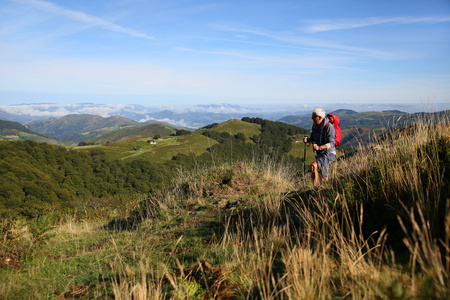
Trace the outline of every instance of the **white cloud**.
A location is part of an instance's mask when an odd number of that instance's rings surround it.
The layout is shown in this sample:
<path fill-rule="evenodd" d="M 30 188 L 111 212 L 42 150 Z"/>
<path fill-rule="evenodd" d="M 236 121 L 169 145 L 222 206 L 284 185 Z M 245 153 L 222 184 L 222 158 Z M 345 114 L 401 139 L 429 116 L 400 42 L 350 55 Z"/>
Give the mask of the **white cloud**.
<path fill-rule="evenodd" d="M 37 0 L 9 0 L 14 2 L 31 6 L 40 10 L 48 12 L 57 15 L 62 16 L 75 21 L 87 24 L 91 26 L 96 26 L 101 27 L 107 30 L 115 32 L 123 33 L 133 37 L 143 38 L 148 39 L 155 39 L 154 37 L 138 31 L 115 24 L 101 18 L 87 14 L 83 12 L 66 9 L 60 6 L 54 4 L 50 2 Z"/>
<path fill-rule="evenodd" d="M 238 113 L 240 114 L 245 113 L 249 113 L 254 112 L 254 110 L 239 106 L 235 105 L 225 104 L 227 103 L 220 103 L 222 104 L 208 105 L 198 105 L 188 110 L 191 111 L 195 112 L 214 113 L 223 114 Z"/>
<path fill-rule="evenodd" d="M 120 107 L 103 106 L 101 107 L 83 107 L 77 111 L 79 112 L 77 113 L 83 114 L 98 115 L 106 118 L 107 117 L 114 115 L 114 113 L 119 111 L 120 109 Z"/>
<path fill-rule="evenodd" d="M 144 121 L 144 122 L 146 121 L 153 120 L 164 123 L 168 123 L 176 126 L 185 127 L 191 128 L 193 125 L 187 122 L 183 119 L 179 120 L 172 120 L 167 118 L 161 119 L 151 119 L 153 118 Z"/>
<path fill-rule="evenodd" d="M 180 47 L 176 47 L 173 49 L 180 51 L 189 52 L 193 52 L 203 54 L 209 54 L 225 56 L 232 56 L 244 58 L 254 59 L 254 57 L 244 54 L 240 52 L 234 51 L 215 51 L 199 50 L 190 48 Z"/>
<path fill-rule="evenodd" d="M 301 28 L 304 32 L 312 33 L 335 30 L 340 30 L 379 25 L 385 24 L 392 25 L 398 25 L 416 23 L 437 23 L 450 22 L 450 16 L 435 16 L 431 17 L 404 17 L 386 18 L 382 17 L 338 19 L 316 20 L 305 21 L 311 24 Z"/>
<path fill-rule="evenodd" d="M 87 103 L 69 104 L 51 104 L 43 103 L 41 104 L 32 104 L 10 105 L 0 105 L 0 110 L 11 114 L 22 115 L 28 115 L 38 117 L 59 117 L 71 114 L 87 114 L 98 115 L 106 118 L 125 111 L 130 112 L 137 112 L 142 113 L 142 108 L 137 108 L 133 105 L 113 104 L 91 104 Z"/>
<path fill-rule="evenodd" d="M 70 113 L 65 107 L 59 105 L 45 104 L 40 105 L 14 105 L 10 106 L 4 105 L 0 105 L 0 109 L 8 113 L 12 114 L 23 115 L 27 115 L 40 117 L 45 116 L 51 116 L 58 117 L 66 115 Z"/>

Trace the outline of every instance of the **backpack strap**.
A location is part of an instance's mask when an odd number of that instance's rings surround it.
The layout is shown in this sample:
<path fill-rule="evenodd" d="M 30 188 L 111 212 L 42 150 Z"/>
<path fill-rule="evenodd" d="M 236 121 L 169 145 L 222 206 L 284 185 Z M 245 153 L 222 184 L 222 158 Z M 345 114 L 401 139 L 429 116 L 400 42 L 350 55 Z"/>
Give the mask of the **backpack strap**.
<path fill-rule="evenodd" d="M 323 141 L 328 142 L 327 131 L 329 123 L 327 123 L 324 127 L 322 132 L 321 141 Z"/>

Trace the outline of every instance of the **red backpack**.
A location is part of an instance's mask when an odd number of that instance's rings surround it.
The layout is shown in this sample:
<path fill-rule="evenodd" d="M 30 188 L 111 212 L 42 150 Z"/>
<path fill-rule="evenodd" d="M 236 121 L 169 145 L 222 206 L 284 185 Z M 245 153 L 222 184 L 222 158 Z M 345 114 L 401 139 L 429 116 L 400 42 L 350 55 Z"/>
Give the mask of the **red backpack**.
<path fill-rule="evenodd" d="M 333 126 L 335 130 L 335 145 L 338 149 L 340 152 L 341 136 L 341 129 L 339 125 L 339 118 L 337 115 L 331 114 L 327 114 L 327 119 L 328 117 L 329 121 Z M 326 133 L 327 127 L 325 125 L 324 130 Z"/>

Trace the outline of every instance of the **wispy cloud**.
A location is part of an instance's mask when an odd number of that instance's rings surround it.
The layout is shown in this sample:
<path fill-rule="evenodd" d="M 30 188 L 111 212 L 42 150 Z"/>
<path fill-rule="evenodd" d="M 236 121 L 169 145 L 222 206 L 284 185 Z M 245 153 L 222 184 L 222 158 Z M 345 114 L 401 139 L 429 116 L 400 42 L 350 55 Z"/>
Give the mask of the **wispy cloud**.
<path fill-rule="evenodd" d="M 181 47 L 174 47 L 175 50 L 187 52 L 193 52 L 201 54 L 207 54 L 224 56 L 237 57 L 248 59 L 256 59 L 256 57 L 245 54 L 240 52 L 234 51 L 216 51 L 200 50 L 191 48 Z"/>
<path fill-rule="evenodd" d="M 256 44 L 280 47 L 302 48 L 310 50 L 342 54 L 346 54 L 382 58 L 390 58 L 391 54 L 386 52 L 373 49 L 349 46 L 331 41 L 316 39 L 291 33 L 281 32 L 270 32 L 262 29 L 248 28 L 244 26 L 231 26 L 215 25 L 214 27 L 218 30 L 233 32 L 244 33 L 251 35 L 263 37 L 278 42 L 284 43 L 283 45 L 279 45 L 263 43 L 253 43 Z M 247 41 L 234 41 L 237 42 L 251 43 Z"/>
<path fill-rule="evenodd" d="M 91 26 L 96 26 L 101 27 L 106 30 L 122 33 L 134 37 L 149 39 L 155 39 L 154 37 L 138 31 L 118 25 L 98 17 L 90 15 L 80 11 L 70 10 L 47 1 L 33 0 L 9 0 L 13 2 L 27 5 L 46 12 L 65 17 L 72 20 L 90 25 Z"/>
<path fill-rule="evenodd" d="M 56 104 L 50 105 L 46 104 L 42 105 L 28 105 L 22 104 L 24 105 L 14 105 L 10 106 L 6 105 L 0 105 L 0 110 L 10 114 L 21 115 L 28 115 L 37 117 L 41 117 L 46 116 L 44 117 L 53 116 L 58 117 L 66 115 L 71 112 L 64 107 Z"/>
<path fill-rule="evenodd" d="M 450 22 L 450 16 L 432 16 L 428 17 L 402 17 L 388 18 L 380 17 L 344 19 L 311 20 L 306 22 L 311 24 L 300 29 L 309 33 L 314 33 L 326 31 L 350 29 L 364 27 L 387 24 L 385 25 L 400 25 L 416 23 L 431 23 L 429 24 L 437 23 Z"/>
<path fill-rule="evenodd" d="M 225 51 L 208 51 L 196 49 L 176 47 L 175 50 L 195 53 L 221 56 L 234 57 L 239 59 L 232 61 L 226 60 L 227 67 L 234 63 L 237 66 L 253 66 L 265 68 L 289 68 L 284 72 L 288 73 L 307 74 L 316 74 L 324 72 L 327 69 L 337 69 L 356 70 L 360 71 L 362 70 L 346 66 L 354 60 L 345 56 L 332 56 L 310 55 L 303 55 L 299 54 L 291 55 L 251 55 L 239 52 Z M 301 71 L 291 71 L 294 68 Z"/>

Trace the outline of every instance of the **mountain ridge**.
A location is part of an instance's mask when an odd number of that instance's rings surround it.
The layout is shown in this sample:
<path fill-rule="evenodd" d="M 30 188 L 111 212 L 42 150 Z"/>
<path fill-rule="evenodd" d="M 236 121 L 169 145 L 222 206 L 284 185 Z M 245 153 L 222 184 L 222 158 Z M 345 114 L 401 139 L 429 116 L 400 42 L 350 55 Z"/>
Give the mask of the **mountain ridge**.
<path fill-rule="evenodd" d="M 96 115 L 82 114 L 84 115 L 71 114 L 60 118 L 55 119 L 53 118 L 32 121 L 27 123 L 33 130 L 41 134 L 47 135 L 63 141 L 78 142 L 117 130 L 121 128 L 142 126 L 142 124 L 136 121 L 133 121 L 123 117 L 115 116 L 104 118 L 100 116 Z"/>
<path fill-rule="evenodd" d="M 58 118 L 53 117 L 46 119 L 35 120 L 25 124 L 34 132 L 57 140 L 67 144 L 77 144 L 83 141 L 106 143 L 108 137 L 103 140 L 100 136 L 127 128 L 137 128 L 149 124 L 162 123 L 176 131 L 178 128 L 189 128 L 187 127 L 178 127 L 166 122 L 159 122 L 153 119 L 148 120 L 144 122 L 140 122 L 117 116 L 103 117 L 98 115 L 82 114 L 71 114 Z M 395 126 L 413 124 L 417 118 L 434 119 L 440 118 L 444 115 L 449 115 L 450 111 L 442 111 L 435 113 L 420 113 L 410 114 L 396 110 L 390 110 L 379 112 L 370 111 L 364 112 L 357 112 L 353 110 L 345 109 L 340 109 L 330 112 L 339 116 L 340 120 L 340 125 L 343 131 L 343 139 L 342 144 L 353 147 L 363 141 L 368 141 L 369 137 L 369 132 L 376 132 L 380 133 Z M 276 121 L 308 129 L 311 127 L 311 117 L 309 113 L 307 114 L 286 116 Z M 199 128 L 201 128 L 235 119 L 234 116 L 226 115 L 229 119 L 214 118 L 215 115 L 191 112 L 188 118 L 195 118 L 199 119 L 203 116 L 202 124 L 208 120 L 208 125 Z M 188 117 L 168 110 L 166 110 L 155 116 L 164 117 L 172 117 L 177 116 L 177 118 Z M 170 132 L 153 132 L 149 131 L 147 135 L 152 136 L 157 133 L 161 135 L 170 135 Z M 110 141 L 114 141 L 122 134 L 126 137 L 126 134 L 120 133 L 110 137 Z M 136 133 L 130 133 L 131 137 L 140 135 Z M 357 133 L 361 134 L 357 138 L 353 135 Z M 355 130 L 355 126 L 360 127 L 361 130 Z M 95 138 L 96 140 L 90 141 Z"/>
<path fill-rule="evenodd" d="M 216 122 L 223 122 L 229 119 L 240 119 L 244 117 L 258 117 L 276 122 L 289 116 L 309 115 L 314 107 L 310 105 L 284 104 L 275 105 L 263 104 L 251 107 L 247 107 L 234 104 L 221 103 L 217 104 L 201 104 L 190 106 L 155 106 L 151 107 L 132 104 L 106 104 L 84 103 L 68 104 L 36 103 L 34 104 L 0 105 L 0 119 L 18 122 L 22 124 L 40 119 L 59 118 L 71 114 L 85 114 L 98 115 L 104 117 L 119 116 L 139 122 L 160 122 L 192 129 L 197 129 Z M 399 107 L 405 108 L 404 106 L 392 104 L 379 104 L 375 105 L 365 104 L 322 104 L 326 112 L 336 111 L 340 113 L 347 113 L 351 111 L 360 113 L 370 111 L 389 113 L 400 113 Z M 420 112 L 425 110 L 415 104 L 415 111 Z M 446 106 L 442 103 L 435 105 L 445 110 Z"/>
<path fill-rule="evenodd" d="M 44 142 L 50 144 L 63 144 L 57 140 L 38 133 L 33 131 L 27 126 L 25 126 L 17 122 L 10 121 L 0 120 L 0 140 L 14 141 L 18 141 L 31 140 L 39 142 Z"/>

